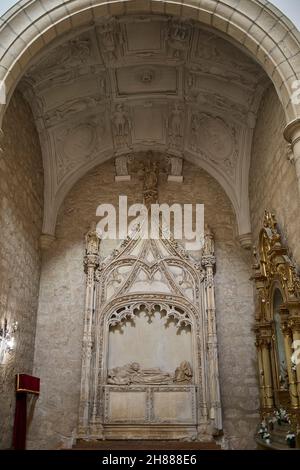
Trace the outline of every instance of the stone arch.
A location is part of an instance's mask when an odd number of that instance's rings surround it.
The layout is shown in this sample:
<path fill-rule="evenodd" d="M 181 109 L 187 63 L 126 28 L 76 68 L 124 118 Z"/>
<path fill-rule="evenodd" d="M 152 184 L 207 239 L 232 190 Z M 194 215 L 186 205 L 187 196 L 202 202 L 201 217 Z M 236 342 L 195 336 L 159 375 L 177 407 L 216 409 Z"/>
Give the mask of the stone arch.
<path fill-rule="evenodd" d="M 300 117 L 300 105 L 292 102 L 293 84 L 300 76 L 300 40 L 299 33 L 293 23 L 274 6 L 259 0 L 244 0 L 230 5 L 228 1 L 218 0 L 193 1 L 189 0 L 180 1 L 160 0 L 94 1 L 92 6 L 90 0 L 47 0 L 41 4 L 40 0 L 29 2 L 20 1 L 3 16 L 3 22 L 0 28 L 0 42 L 2 47 L 0 77 L 5 82 L 8 98 L 12 95 L 14 88 L 36 54 L 54 39 L 73 28 L 92 22 L 97 17 L 112 15 L 158 13 L 187 17 L 214 28 L 244 47 L 248 52 L 266 71 L 276 89 L 285 112 L 287 125 Z M 2 108 L 1 120 L 4 112 Z"/>
<path fill-rule="evenodd" d="M 294 82 L 300 78 L 300 37 L 296 28 L 277 8 L 260 0 L 244 0 L 237 2 L 229 2 L 225 0 L 186 0 L 182 1 L 158 0 L 96 1 L 81 0 L 47 1 L 33 0 L 29 2 L 20 1 L 3 16 L 3 22 L 0 28 L 0 42 L 3 51 L 0 55 L 0 79 L 5 83 L 8 101 L 21 78 L 43 49 L 55 39 L 73 29 L 92 24 L 96 18 L 134 14 L 162 14 L 186 17 L 216 30 L 222 35 L 247 52 L 265 70 L 276 89 L 284 110 L 287 126 L 293 135 L 286 134 L 287 139 L 293 141 L 294 155 L 299 149 L 298 139 L 294 139 L 294 130 L 297 138 L 298 121 L 300 123 L 300 106 L 292 100 Z M 240 187 L 235 192 L 229 183 L 212 168 L 203 167 L 220 183 L 227 193 L 235 209 L 241 242 L 246 248 L 250 242 L 250 226 L 248 192 L 248 171 L 249 161 L 244 161 Z M 81 168 L 77 175 L 73 174 L 54 200 L 47 200 L 52 188 L 49 188 L 45 198 L 45 214 L 44 233 L 53 238 L 57 213 L 64 196 L 86 168 Z M 0 129 L 6 106 L 0 104 Z M 298 179 L 300 179 L 300 159 L 295 158 Z"/>

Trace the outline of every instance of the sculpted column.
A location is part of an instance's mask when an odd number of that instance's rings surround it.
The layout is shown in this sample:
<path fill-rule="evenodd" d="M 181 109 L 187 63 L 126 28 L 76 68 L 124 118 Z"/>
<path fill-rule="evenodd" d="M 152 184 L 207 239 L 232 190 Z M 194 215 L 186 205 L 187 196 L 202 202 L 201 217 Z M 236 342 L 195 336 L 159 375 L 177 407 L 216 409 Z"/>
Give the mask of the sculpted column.
<path fill-rule="evenodd" d="M 292 159 L 295 164 L 295 168 L 298 181 L 299 195 L 300 198 L 300 119 L 297 119 L 289 124 L 286 128 L 284 132 L 284 136 L 286 140 L 290 143 L 292 154 Z"/>
<path fill-rule="evenodd" d="M 79 418 L 78 437 L 86 437 L 89 432 L 90 396 L 90 378 L 93 338 L 92 331 L 94 316 L 95 290 L 95 272 L 99 264 L 99 258 L 100 240 L 96 232 L 96 227 L 94 223 L 86 236 L 86 253 L 84 261 L 86 276 L 86 290 L 83 339 L 82 354 L 82 367 L 81 382 L 80 399 Z"/>
<path fill-rule="evenodd" d="M 262 357 L 263 372 L 264 386 L 264 399 L 265 409 L 272 411 L 274 406 L 273 391 L 272 377 L 271 364 L 270 352 L 272 337 L 271 327 L 270 329 L 261 331 L 260 338 L 260 345 Z"/>
<path fill-rule="evenodd" d="M 287 368 L 289 383 L 289 390 L 291 402 L 291 408 L 297 409 L 299 404 L 298 399 L 297 387 L 296 378 L 296 373 L 292 368 L 292 364 L 291 360 L 293 352 L 292 347 L 292 334 L 291 330 L 287 321 L 282 323 L 282 329 L 284 340 L 285 352 L 286 358 Z"/>
<path fill-rule="evenodd" d="M 210 417 L 214 422 L 216 430 L 222 429 L 222 421 L 221 406 L 218 362 L 217 337 L 216 330 L 215 303 L 214 280 L 214 267 L 215 263 L 214 248 L 214 240 L 213 235 L 209 227 L 206 226 L 205 231 L 205 239 L 202 260 L 202 264 L 205 268 L 206 272 L 206 302 L 207 324 L 207 345 L 208 351 L 207 355 L 208 359 L 208 368 L 210 404 Z"/>
<path fill-rule="evenodd" d="M 297 392 L 298 404 L 298 408 L 300 404 L 300 364 L 299 359 L 300 353 L 299 349 L 300 343 L 300 319 L 299 315 L 295 311 L 295 315 L 290 319 L 289 324 L 292 334 L 293 345 L 295 352 L 296 363 L 295 366 L 294 376 L 296 380 L 295 387 Z"/>

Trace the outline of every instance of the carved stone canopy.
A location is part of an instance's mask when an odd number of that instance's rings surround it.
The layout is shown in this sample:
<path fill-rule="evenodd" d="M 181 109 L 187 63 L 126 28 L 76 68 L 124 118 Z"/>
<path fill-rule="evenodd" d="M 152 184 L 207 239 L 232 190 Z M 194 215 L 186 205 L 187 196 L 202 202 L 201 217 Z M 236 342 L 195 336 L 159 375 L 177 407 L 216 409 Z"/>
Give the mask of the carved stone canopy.
<path fill-rule="evenodd" d="M 172 239 L 144 239 L 139 228 L 133 236 L 123 241 L 109 257 L 90 267 L 87 273 L 85 320 L 84 327 L 79 429 L 79 436 L 88 438 L 92 435 L 98 439 L 108 435 L 116 437 L 120 433 L 129 432 L 128 436 L 145 435 L 145 430 L 157 432 L 156 436 L 162 439 L 178 433 L 188 437 L 191 431 L 200 438 L 204 428 L 210 433 L 215 429 L 221 430 L 222 426 L 218 365 L 214 294 L 214 244 L 212 231 L 207 226 L 205 237 L 206 241 L 200 262 L 195 260 Z M 86 240 L 88 250 L 94 253 L 94 245 L 90 248 L 95 232 L 91 230 Z M 173 404 L 173 408 L 165 405 L 166 400 Z M 161 429 L 160 424 L 167 424 L 167 428 Z"/>

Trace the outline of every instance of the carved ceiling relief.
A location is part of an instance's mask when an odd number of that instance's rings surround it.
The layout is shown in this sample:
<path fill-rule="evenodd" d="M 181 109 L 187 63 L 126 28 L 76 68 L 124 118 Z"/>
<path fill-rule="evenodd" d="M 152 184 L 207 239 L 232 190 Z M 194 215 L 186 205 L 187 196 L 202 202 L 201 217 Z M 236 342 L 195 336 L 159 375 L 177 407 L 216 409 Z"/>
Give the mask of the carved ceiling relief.
<path fill-rule="evenodd" d="M 242 167 L 248 168 L 244 155 L 250 154 L 250 142 L 240 138 L 241 133 L 249 131 L 254 127 L 256 113 L 265 82 L 265 75 L 253 61 L 234 46 L 210 31 L 204 31 L 191 21 L 161 15 L 112 18 L 90 25 L 76 37 L 76 32 L 71 32 L 41 55 L 40 60 L 31 67 L 21 83 L 21 88 L 32 106 L 43 147 L 47 149 L 43 158 L 50 158 L 52 162 L 45 162 L 48 193 L 44 198 L 53 198 L 46 207 L 57 206 L 62 202 L 55 199 L 62 196 L 72 174 L 73 181 L 75 172 L 82 177 L 84 165 L 89 168 L 92 161 L 100 163 L 110 154 L 116 157 L 142 150 L 153 149 L 181 159 L 186 154 L 192 155 L 195 162 L 205 162 L 205 167 L 217 178 L 216 169 L 235 196 L 237 207 L 241 207 L 241 187 L 247 188 L 238 179 L 243 173 Z M 182 178 L 182 172 L 177 168 L 181 161 L 171 163 L 170 176 Z M 47 230 L 54 231 L 55 219 Z"/>
<path fill-rule="evenodd" d="M 236 166 L 238 155 L 236 132 L 235 128 L 230 126 L 221 118 L 207 114 L 195 111 L 191 111 L 190 122 L 190 139 L 188 140 L 191 150 L 201 154 L 204 159 L 211 160 L 214 165 L 221 165 L 229 176 L 234 178 L 235 174 Z"/>

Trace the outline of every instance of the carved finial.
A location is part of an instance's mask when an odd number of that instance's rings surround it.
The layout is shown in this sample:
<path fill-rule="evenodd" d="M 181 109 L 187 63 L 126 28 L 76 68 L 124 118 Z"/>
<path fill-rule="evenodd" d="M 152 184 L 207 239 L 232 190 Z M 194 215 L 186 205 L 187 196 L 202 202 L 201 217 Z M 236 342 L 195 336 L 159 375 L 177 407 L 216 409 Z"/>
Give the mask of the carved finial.
<path fill-rule="evenodd" d="M 258 258 L 257 248 L 254 244 L 253 247 L 253 253 L 252 251 L 253 257 L 253 264 L 252 266 L 254 270 L 259 270 L 260 266 L 259 257 Z"/>
<path fill-rule="evenodd" d="M 264 219 L 264 220 L 263 224 L 265 228 L 268 228 L 272 230 L 277 230 L 277 221 L 274 213 L 270 212 L 272 211 L 265 210 Z"/>
<path fill-rule="evenodd" d="M 100 238 L 98 232 L 97 234 L 96 226 L 96 222 L 92 222 L 89 230 L 87 234 L 86 235 L 86 254 L 89 255 L 97 255 L 99 254 L 100 244 Z"/>

